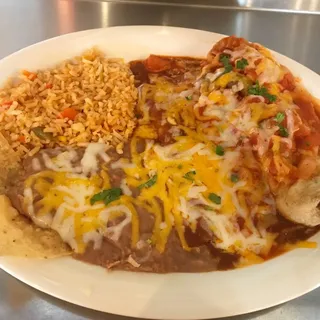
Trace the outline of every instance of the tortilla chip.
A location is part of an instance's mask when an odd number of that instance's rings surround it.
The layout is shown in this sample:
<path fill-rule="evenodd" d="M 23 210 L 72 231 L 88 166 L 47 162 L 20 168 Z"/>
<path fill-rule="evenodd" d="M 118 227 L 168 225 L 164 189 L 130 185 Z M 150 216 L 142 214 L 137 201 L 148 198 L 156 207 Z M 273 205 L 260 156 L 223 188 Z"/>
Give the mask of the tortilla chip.
<path fill-rule="evenodd" d="M 62 241 L 60 237 L 54 230 L 42 229 L 34 225 L 25 217 L 21 215 L 12 207 L 9 199 L 5 195 L 0 195 L 0 256 L 15 256 L 33 258 L 52 258 L 64 256 L 71 254 L 71 249 Z"/>

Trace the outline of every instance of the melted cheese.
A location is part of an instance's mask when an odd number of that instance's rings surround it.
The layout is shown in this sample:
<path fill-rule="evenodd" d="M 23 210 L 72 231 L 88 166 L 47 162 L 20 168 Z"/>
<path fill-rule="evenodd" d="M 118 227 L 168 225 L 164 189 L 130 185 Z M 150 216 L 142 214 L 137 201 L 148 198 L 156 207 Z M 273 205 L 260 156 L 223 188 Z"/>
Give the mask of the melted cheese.
<path fill-rule="evenodd" d="M 40 162 L 38 158 L 33 158 L 32 161 L 32 166 L 33 170 L 38 171 L 42 170 L 41 169 L 41 165 Z"/>
<path fill-rule="evenodd" d="M 281 73 L 279 67 L 276 63 L 269 59 L 263 59 L 263 60 L 257 67 L 256 71 L 259 76 L 258 75 L 258 80 L 260 84 L 277 82 L 280 78 Z"/>
<path fill-rule="evenodd" d="M 120 186 L 122 190 L 122 191 L 125 195 L 130 196 L 132 195 L 132 191 L 131 190 L 128 186 L 126 179 L 122 179 Z"/>
<path fill-rule="evenodd" d="M 249 188 L 252 193 L 266 192 L 258 187 L 252 190 L 252 180 L 242 180 L 233 184 L 230 179 L 230 174 L 239 163 L 241 153 L 239 149 L 225 150 L 225 156 L 217 156 L 208 148 L 208 144 L 194 135 L 179 138 L 175 143 L 162 147 L 154 143 L 141 154 L 134 153 L 133 161 L 138 167 L 124 169 L 127 175 L 127 181 L 132 187 L 136 187 L 157 173 L 157 181 L 149 188 L 143 188 L 137 199 L 141 203 L 148 203 L 157 196 L 163 204 L 163 221 L 160 214 L 155 225 L 153 241 L 160 252 L 164 250 L 168 236 L 173 226 L 177 229 L 181 243 L 185 250 L 190 250 L 184 237 L 184 224 L 186 220 L 194 230 L 196 221 L 201 217 L 206 220 L 218 239 L 217 247 L 232 252 L 244 252 L 248 249 L 258 253 L 266 248 L 272 240 L 267 240 L 254 228 L 253 224 L 249 223 L 251 219 L 250 212 L 246 206 L 242 193 Z M 247 229 L 250 233 L 242 232 L 236 225 L 236 217 L 241 217 L 248 222 Z M 212 192 L 221 197 L 221 204 L 216 204 L 209 199 Z M 190 176 L 185 177 L 186 172 L 196 172 Z M 261 198 L 256 196 L 257 202 Z M 131 147 L 135 147 L 134 142 Z"/>
<path fill-rule="evenodd" d="M 176 228 L 182 247 L 190 251 L 184 233 L 186 223 L 194 232 L 199 218 L 205 219 L 214 235 L 215 246 L 229 252 L 235 252 L 248 257 L 268 253 L 274 240 L 268 230 L 258 230 L 253 221 L 257 215 L 275 211 L 275 204 L 263 181 L 256 181 L 250 165 L 257 162 L 252 152 L 244 158 L 245 144 L 252 133 L 256 133 L 258 142 L 254 147 L 260 157 L 264 157 L 273 142 L 272 151 L 275 157 L 275 166 L 281 167 L 279 155 L 281 143 L 291 144 L 294 131 L 291 96 L 281 92 L 277 82 L 281 76 L 281 67 L 261 49 L 247 47 L 238 51 L 225 50 L 230 56 L 233 63 L 242 58 L 247 59 L 248 63 L 244 70 L 255 69 L 260 85 L 266 84 L 270 94 L 277 95 L 277 103 L 271 104 L 266 97 L 254 95 L 243 98 L 239 92 L 251 85 L 253 80 L 235 71 L 224 74 L 224 67 L 209 73 L 210 68 L 205 69 L 192 87 L 183 84 L 174 85 L 162 78 L 155 77 L 153 84 L 145 84 L 140 87 L 138 108 L 143 117 L 130 143 L 132 159 L 121 159 L 110 164 L 110 168 L 124 170 L 126 177 L 119 183 L 124 195 L 118 200 L 106 206 L 102 203 L 91 205 L 89 200 L 95 194 L 110 187 L 107 168 L 101 169 L 110 160 L 102 144 L 90 144 L 80 160 L 74 150 L 67 151 L 52 159 L 44 153 L 43 160 L 48 170 L 35 175 L 28 179 L 24 193 L 25 205 L 32 218 L 40 225 L 51 226 L 77 252 L 82 252 L 91 241 L 96 249 L 100 247 L 103 235 L 114 241 L 120 241 L 123 230 L 130 224 L 132 228 L 132 247 L 139 243 L 139 220 L 135 207 L 141 207 L 154 216 L 154 226 L 151 241 L 159 252 L 164 252 L 171 229 Z M 165 146 L 154 143 L 160 133 L 150 123 L 150 100 L 158 112 L 162 112 L 161 125 L 170 124 L 175 142 Z M 269 119 L 274 117 L 278 111 L 285 110 L 289 135 L 287 140 L 274 135 L 278 128 L 270 124 Z M 141 189 L 139 195 L 134 198 L 131 191 L 156 177 L 154 184 Z M 146 140 L 146 148 L 142 153 L 137 152 L 138 137 Z M 230 178 L 233 172 L 244 172 L 238 182 L 232 182 Z M 215 154 L 216 143 L 224 148 L 224 155 Z M 39 194 L 44 197 L 34 204 L 35 194 Z M 240 229 L 239 218 L 244 222 Z M 53 184 L 48 183 L 48 179 L 53 179 Z"/>
<path fill-rule="evenodd" d="M 77 160 L 77 154 L 75 150 L 69 150 L 71 151 L 66 151 L 59 154 L 54 160 L 54 161 L 45 153 L 42 154 L 42 155 L 46 168 L 50 169 L 57 172 L 72 172 L 74 173 L 81 172 L 81 168 L 73 166 L 72 162 Z"/>
<path fill-rule="evenodd" d="M 111 166 L 112 169 L 117 169 L 134 168 L 135 166 L 135 165 L 131 163 L 130 164 L 128 159 L 120 158 L 119 160 L 112 163 Z"/>
<path fill-rule="evenodd" d="M 257 230 L 253 222 L 255 216 L 269 212 L 276 212 L 273 200 L 267 205 L 262 202 L 270 197 L 270 192 L 262 181 L 255 181 L 253 170 L 259 170 L 259 165 L 251 169 L 256 160 L 251 148 L 265 161 L 265 157 L 273 142 L 273 153 L 279 157 L 280 143 L 287 143 L 290 148 L 294 126 L 293 119 L 289 110 L 292 106 L 292 96 L 280 91 L 281 87 L 277 83 L 282 76 L 281 66 L 277 64 L 268 51 L 261 47 L 246 46 L 237 51 L 225 50 L 233 64 L 244 57 L 248 63 L 243 72 L 235 69 L 231 72 L 224 74 L 225 69 L 221 68 L 211 71 L 216 65 L 204 67 L 192 90 L 183 90 L 179 97 L 185 98 L 192 91 L 192 100 L 189 104 L 172 95 L 174 90 L 179 91 L 177 87 L 155 83 L 154 90 L 171 93 L 156 95 L 156 99 L 149 98 L 155 102 L 158 110 L 166 110 L 161 123 L 166 124 L 165 117 L 170 116 L 174 119 L 174 123 L 186 136 L 176 140 L 173 144 L 165 146 L 154 145 L 141 155 L 133 152 L 133 163 L 138 166 L 134 169 L 125 169 L 128 184 L 134 187 L 149 179 L 149 173 L 157 174 L 158 180 L 152 187 L 142 190 L 138 201 L 148 202 L 157 196 L 163 203 L 163 222 L 158 214 L 153 239 L 158 249 L 162 250 L 167 236 L 172 228 L 172 216 L 183 247 L 188 249 L 181 234 L 183 230 L 181 217 L 194 228 L 196 221 L 201 217 L 207 221 L 218 239 L 216 246 L 222 249 L 258 258 L 256 254 L 266 254 L 271 248 L 274 238 L 265 230 Z M 289 135 L 288 139 L 274 136 L 279 127 L 274 124 L 274 115 L 285 110 Z M 273 103 L 269 101 L 267 95 L 262 92 L 264 96 L 254 95 L 242 96 L 256 80 L 278 99 Z M 188 125 L 179 121 L 182 111 L 176 106 L 181 103 L 184 108 L 192 106 L 193 116 L 188 114 L 189 120 Z M 233 171 L 245 173 L 238 182 L 230 182 L 230 175 Z M 224 156 L 215 155 L 213 142 L 224 148 Z M 212 192 L 221 197 L 221 204 L 213 203 L 209 197 Z M 191 181 L 182 177 L 189 171 L 196 171 Z M 244 222 L 244 227 L 240 230 L 237 220 L 241 218 Z M 253 147 L 249 145 L 256 136 L 257 142 Z"/>
<path fill-rule="evenodd" d="M 90 174 L 88 173 L 93 174 L 97 172 L 98 168 L 98 160 L 97 156 L 99 155 L 103 160 L 105 162 L 109 162 L 110 160 L 109 156 L 105 153 L 105 148 L 107 147 L 103 144 L 95 143 L 91 143 L 86 149 L 83 157 L 81 160 L 82 171 L 85 175 Z"/>
<path fill-rule="evenodd" d="M 216 246 L 229 252 L 243 252 L 247 250 L 258 253 L 271 246 L 269 240 L 261 236 L 249 221 L 251 213 L 246 206 L 241 192 L 247 188 L 253 192 L 266 192 L 257 186 L 252 190 L 252 180 L 242 180 L 236 183 L 230 182 L 230 173 L 237 167 L 241 153 L 239 148 L 225 150 L 224 156 L 216 156 L 206 140 L 202 140 L 200 135 L 177 137 L 177 141 L 170 145 L 163 147 L 149 141 L 144 152 L 140 153 L 133 152 L 132 164 L 125 160 L 114 162 L 111 167 L 125 170 L 126 178 L 121 181 L 121 187 L 125 196 L 107 207 L 102 203 L 91 205 L 88 200 L 101 189 L 101 185 L 109 188 L 109 180 L 103 174 L 97 175 L 92 173 L 99 169 L 95 162 L 90 168 L 81 161 L 76 173 L 73 167 L 76 157 L 75 153 L 64 154 L 57 159 L 45 160 L 50 169 L 56 168 L 56 171 L 45 171 L 34 175 L 27 180 L 25 192 L 25 202 L 31 215 L 36 219 L 57 231 L 66 242 L 77 252 L 82 252 L 91 241 L 95 249 L 100 247 L 103 235 L 118 242 L 125 227 L 132 223 L 132 244 L 135 245 L 139 240 L 138 218 L 134 206 L 141 206 L 145 208 L 156 217 L 152 241 L 160 252 L 164 252 L 168 237 L 173 227 L 177 230 L 181 243 L 185 250 L 189 250 L 184 234 L 184 225 L 186 220 L 194 230 L 196 221 L 201 217 L 206 220 L 217 238 Z M 149 188 L 144 188 L 135 200 L 129 186 L 136 187 L 157 173 L 157 182 Z M 241 231 L 235 222 L 237 217 L 241 217 L 248 222 L 246 227 L 250 232 Z M 214 203 L 209 199 L 212 193 L 221 196 L 221 204 Z M 34 204 L 32 188 L 44 197 Z M 163 202 L 163 213 L 157 202 L 156 197 Z M 186 172 L 195 172 L 190 179 L 185 178 Z M 132 150 L 135 150 L 136 139 L 132 139 Z M 35 214 L 34 206 L 42 208 Z M 62 168 L 68 168 L 70 172 L 61 172 Z M 47 178 L 53 179 L 53 184 L 48 184 Z M 91 172 L 89 179 L 84 173 Z M 99 152 L 95 152 L 96 158 L 99 156 Z M 112 219 L 119 219 L 115 224 Z"/>
<path fill-rule="evenodd" d="M 170 145 L 163 147 L 159 145 L 154 146 L 154 150 L 159 157 L 161 159 L 167 161 L 177 160 L 186 161 L 190 160 L 193 155 L 203 149 L 204 149 L 205 145 L 205 144 L 201 143 L 198 143 L 187 150 L 182 152 L 179 152 L 178 147 L 181 143 L 177 143 L 177 145 Z"/>
<path fill-rule="evenodd" d="M 110 184 L 109 179 L 105 171 L 98 172 L 99 168 L 98 157 L 102 158 L 103 162 L 108 162 L 109 158 L 105 152 L 106 146 L 100 144 L 88 145 L 81 160 L 73 149 L 62 153 L 52 159 L 44 153 L 43 157 L 46 167 L 51 170 L 40 172 L 31 176 L 26 180 L 24 192 L 24 201 L 26 209 L 35 223 L 42 227 L 49 227 L 58 232 L 63 240 L 68 243 L 75 252 L 83 252 L 90 241 L 94 243 L 94 248 L 99 248 L 101 244 L 103 236 L 107 236 L 114 241 L 118 240 L 123 229 L 128 223 L 133 223 L 133 230 L 138 229 L 138 223 L 134 207 L 130 205 L 120 205 L 106 209 L 105 205 L 101 202 L 93 205 L 89 202 L 91 198 L 102 189 L 106 189 L 110 188 Z M 107 223 L 115 218 L 112 214 L 117 211 L 117 217 L 125 217 L 122 221 L 111 227 L 107 227 Z M 123 182 L 123 189 L 127 188 L 125 193 L 129 194 L 130 190 Z M 41 200 L 36 200 L 35 193 L 41 196 Z M 75 166 L 75 161 L 81 162 L 79 166 Z M 134 246 L 137 240 L 136 235 L 133 241 Z"/>
<path fill-rule="evenodd" d="M 114 226 L 106 228 L 105 235 L 114 241 L 118 241 L 122 232 L 123 228 L 128 225 L 131 221 L 132 212 L 131 211 L 127 206 L 123 205 L 118 205 L 105 209 L 101 212 L 100 212 L 99 216 L 103 222 L 105 222 L 106 225 L 110 219 L 112 213 L 117 212 L 124 213 L 125 217 L 121 222 Z"/>

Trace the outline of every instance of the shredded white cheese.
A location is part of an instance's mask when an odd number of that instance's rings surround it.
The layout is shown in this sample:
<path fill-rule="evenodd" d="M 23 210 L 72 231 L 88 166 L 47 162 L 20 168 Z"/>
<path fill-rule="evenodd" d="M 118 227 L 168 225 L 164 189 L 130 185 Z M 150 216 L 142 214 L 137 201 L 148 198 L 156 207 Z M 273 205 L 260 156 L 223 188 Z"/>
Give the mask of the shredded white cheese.
<path fill-rule="evenodd" d="M 97 172 L 98 168 L 98 161 L 97 156 L 99 155 L 105 162 L 109 162 L 110 160 L 109 156 L 105 153 L 105 148 L 107 147 L 103 144 L 95 143 L 90 143 L 87 148 L 86 147 L 85 153 L 81 161 L 82 171 L 85 174 L 93 174 Z"/>

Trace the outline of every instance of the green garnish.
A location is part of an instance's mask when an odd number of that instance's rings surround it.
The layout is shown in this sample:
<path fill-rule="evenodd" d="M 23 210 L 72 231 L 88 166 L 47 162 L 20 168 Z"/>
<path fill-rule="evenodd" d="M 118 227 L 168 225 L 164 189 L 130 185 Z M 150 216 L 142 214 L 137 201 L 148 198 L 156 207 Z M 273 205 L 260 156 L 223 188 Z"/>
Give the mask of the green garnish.
<path fill-rule="evenodd" d="M 310 147 L 311 145 L 312 144 L 308 141 L 305 142 L 305 143 L 307 147 Z"/>
<path fill-rule="evenodd" d="M 154 185 L 157 181 L 157 175 L 154 175 L 154 176 L 144 183 L 138 186 L 138 189 L 149 188 Z"/>
<path fill-rule="evenodd" d="M 280 112 L 278 113 L 277 113 L 274 119 L 278 124 L 279 128 L 279 132 L 280 136 L 284 137 L 288 137 L 289 135 L 287 128 L 286 128 L 282 125 L 281 124 L 285 118 L 285 114 Z"/>
<path fill-rule="evenodd" d="M 180 169 L 182 169 L 183 165 L 182 167 L 182 164 L 179 164 L 177 168 Z"/>
<path fill-rule="evenodd" d="M 209 195 L 209 199 L 214 203 L 217 204 L 221 204 L 221 197 L 214 193 L 210 193 Z"/>
<path fill-rule="evenodd" d="M 213 211 L 213 208 L 209 206 L 205 206 L 204 209 L 206 210 Z"/>
<path fill-rule="evenodd" d="M 193 170 L 188 172 L 182 177 L 184 178 L 191 181 L 194 181 L 194 175 L 196 175 L 196 171 Z"/>
<path fill-rule="evenodd" d="M 260 87 L 259 83 L 257 81 L 256 84 L 252 85 L 248 90 L 248 94 L 255 95 L 259 95 L 264 97 L 270 101 L 271 102 L 275 102 L 277 98 L 276 96 L 269 93 L 266 87 L 262 86 Z"/>
<path fill-rule="evenodd" d="M 230 56 L 226 54 L 220 54 L 219 59 L 219 60 L 223 65 L 225 69 L 223 74 L 231 72 L 233 68 L 230 62 Z"/>
<path fill-rule="evenodd" d="M 186 96 L 186 100 L 191 101 L 192 99 L 192 95 L 188 96 Z"/>
<path fill-rule="evenodd" d="M 258 80 L 255 84 L 248 88 L 248 94 L 257 95 L 261 95 L 261 88 L 258 82 Z"/>
<path fill-rule="evenodd" d="M 146 242 L 151 245 L 152 244 L 152 240 L 151 239 L 147 239 Z"/>
<path fill-rule="evenodd" d="M 218 145 L 217 145 L 215 149 L 215 153 L 220 156 L 223 156 L 225 153 L 224 148 L 222 146 Z"/>
<path fill-rule="evenodd" d="M 239 180 L 239 176 L 237 174 L 233 173 L 232 173 L 230 177 L 231 181 L 234 183 L 238 182 Z"/>
<path fill-rule="evenodd" d="M 119 188 L 111 188 L 113 189 L 108 189 L 104 190 L 101 192 L 94 195 L 90 200 L 91 205 L 99 201 L 102 201 L 107 205 L 112 202 L 119 199 L 122 194 L 122 190 Z"/>
<path fill-rule="evenodd" d="M 244 58 L 241 58 L 243 59 L 237 61 L 236 64 L 236 68 L 239 69 L 243 70 L 248 65 L 248 61 Z"/>
<path fill-rule="evenodd" d="M 279 125 L 279 130 L 280 136 L 284 137 L 288 137 L 289 135 L 287 128 L 286 129 L 283 125 Z"/>
<path fill-rule="evenodd" d="M 41 127 L 36 127 L 31 129 L 38 138 L 42 140 L 52 140 L 53 136 L 53 134 L 48 132 L 44 132 L 44 129 Z"/>
<path fill-rule="evenodd" d="M 280 124 L 285 118 L 285 114 L 280 112 L 276 114 L 275 118 L 274 118 L 276 122 Z"/>

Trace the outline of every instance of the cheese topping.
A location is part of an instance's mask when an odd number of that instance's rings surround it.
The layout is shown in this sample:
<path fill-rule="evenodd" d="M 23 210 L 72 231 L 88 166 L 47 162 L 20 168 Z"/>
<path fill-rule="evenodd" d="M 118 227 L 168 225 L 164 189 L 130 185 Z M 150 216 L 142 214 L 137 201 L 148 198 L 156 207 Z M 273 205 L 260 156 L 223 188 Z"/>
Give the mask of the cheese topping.
<path fill-rule="evenodd" d="M 130 156 L 114 161 L 108 156 L 106 145 L 95 143 L 89 144 L 82 155 L 72 148 L 53 157 L 43 152 L 42 157 L 47 170 L 36 173 L 27 179 L 24 192 L 24 201 L 26 209 L 37 224 L 55 229 L 76 252 L 83 252 L 91 242 L 95 250 L 101 247 L 103 236 L 115 242 L 121 241 L 122 232 L 131 226 L 131 243 L 133 247 L 140 241 L 138 208 L 142 208 L 155 218 L 150 241 L 160 253 L 165 250 L 170 233 L 175 227 L 183 249 L 190 250 L 185 234 L 186 227 L 196 232 L 198 222 L 204 220 L 213 234 L 212 241 L 215 247 L 230 253 L 267 255 L 274 241 L 274 236 L 256 222 L 262 217 L 276 214 L 275 202 L 264 178 L 263 170 L 268 171 L 271 163 L 281 172 L 281 180 L 287 173 L 279 154 L 285 143 L 291 150 L 294 131 L 294 104 L 277 83 L 282 76 L 281 67 L 270 57 L 258 49 L 248 47 L 237 51 L 225 50 L 224 68 L 218 67 L 213 71 L 207 65 L 193 84 L 188 83 L 174 84 L 163 77 L 152 75 L 150 84 L 143 84 L 139 89 L 138 111 L 142 114 L 139 125 L 130 141 Z M 286 118 L 286 128 L 275 118 L 280 111 Z M 112 199 L 111 179 L 119 180 Z M 39 168 L 39 163 L 33 161 L 33 167 L 36 172 Z M 145 143 L 144 151 L 138 143 L 142 138 Z M 117 170 L 118 177 L 111 176 L 110 170 Z M 247 62 L 237 66 L 240 60 Z M 266 156 L 272 153 L 272 161 Z M 159 140 L 170 134 L 168 139 Z"/>
<path fill-rule="evenodd" d="M 104 166 L 96 162 L 100 152 L 95 152 L 95 160 L 89 171 L 84 157 L 91 150 L 104 150 L 100 147 L 88 147 L 78 165 L 75 161 L 79 155 L 70 150 L 51 160 L 44 156 L 50 170 L 37 173 L 26 180 L 25 203 L 28 211 L 36 223 L 56 230 L 75 252 L 83 252 L 91 241 L 96 249 L 101 246 L 102 238 L 105 237 L 118 242 L 125 227 L 131 224 L 133 245 L 139 241 L 139 232 L 135 207 L 142 206 L 151 214 L 156 216 L 152 239 L 152 242 L 160 252 L 164 252 L 168 237 L 173 227 L 177 230 L 181 243 L 185 250 L 190 249 L 184 235 L 185 223 L 194 230 L 198 219 L 203 217 L 216 237 L 216 246 L 227 251 L 234 252 L 249 250 L 259 253 L 265 249 L 267 240 L 261 236 L 256 228 L 249 222 L 242 231 L 237 224 L 237 217 L 247 220 L 251 217 L 247 206 L 243 200 L 252 181 L 250 176 L 235 183 L 230 180 L 230 175 L 233 170 L 238 170 L 237 163 L 241 154 L 240 150 L 225 150 L 224 156 L 215 155 L 213 145 L 203 140 L 198 140 L 193 137 L 186 136 L 177 138 L 176 142 L 164 147 L 150 141 L 144 151 L 140 153 L 133 152 L 132 163 L 124 160 L 116 162 L 111 167 L 118 168 L 119 164 L 127 163 L 122 168 L 126 174 L 120 183 L 124 196 L 108 205 L 98 202 L 92 205 L 89 200 L 102 189 L 110 188 L 107 170 L 98 171 Z M 255 187 L 252 201 L 256 198 L 254 206 L 258 215 L 260 200 L 266 193 L 265 188 Z M 141 188 L 140 193 L 135 199 L 130 188 L 136 188 L 155 177 L 155 183 Z M 136 150 L 137 139 L 133 138 L 131 144 L 131 150 Z M 212 200 L 212 194 L 222 200 L 218 203 Z M 71 172 L 62 172 L 62 167 L 67 168 Z M 156 198 L 163 204 L 163 209 L 160 208 Z M 77 167 L 77 174 L 73 173 Z M 42 197 L 39 201 L 37 195 Z M 90 171 L 90 176 L 85 175 Z"/>
<path fill-rule="evenodd" d="M 93 174 L 97 172 L 98 168 L 98 163 L 97 156 L 100 156 L 104 161 L 105 162 L 109 162 L 110 160 L 109 156 L 105 153 L 105 148 L 107 147 L 103 144 L 95 143 L 90 143 L 88 147 L 87 147 L 84 155 L 81 161 L 82 172 L 86 175 L 90 173 Z"/>
<path fill-rule="evenodd" d="M 129 186 L 136 187 L 140 186 L 142 182 L 148 180 L 150 171 L 157 175 L 157 180 L 152 186 L 142 189 L 137 201 L 150 205 L 150 210 L 154 209 L 157 197 L 163 204 L 163 221 L 160 213 L 156 211 L 160 216 L 156 221 L 154 230 L 153 241 L 160 252 L 164 251 L 167 238 L 173 226 L 177 229 L 182 245 L 186 250 L 190 249 L 184 236 L 184 231 L 186 222 L 193 230 L 199 218 L 204 218 L 217 238 L 215 246 L 230 252 L 243 252 L 250 250 L 256 253 L 261 253 L 266 247 L 270 248 L 271 237 L 263 237 L 252 223 L 248 222 L 242 230 L 237 223 L 237 217 L 241 217 L 245 221 L 253 219 L 244 199 L 248 197 L 254 202 L 255 214 L 259 214 L 260 210 L 259 205 L 262 198 L 270 195 L 264 185 L 253 187 L 252 177 L 247 171 L 248 177 L 235 183 L 230 180 L 230 175 L 233 171 L 239 169 L 238 164 L 241 154 L 240 150 L 225 150 L 225 155 L 218 157 L 214 154 L 214 146 L 187 136 L 178 138 L 175 143 L 162 147 L 156 144 L 142 153 L 134 155 L 133 162 L 138 166 L 133 169 L 125 169 Z M 217 195 L 222 199 L 220 204 L 212 202 L 211 194 Z M 134 138 L 130 146 L 134 151 L 136 142 Z M 251 192 L 251 196 L 247 195 L 247 190 Z"/>
<path fill-rule="evenodd" d="M 47 169 L 31 176 L 26 180 L 24 194 L 24 203 L 27 211 L 35 223 L 42 227 L 49 227 L 58 232 L 63 240 L 68 243 L 75 252 L 83 252 L 89 242 L 93 242 L 93 247 L 97 249 L 101 245 L 103 236 L 107 235 L 113 241 L 118 241 L 122 231 L 130 222 L 135 223 L 130 209 L 124 205 L 116 205 L 116 201 L 108 210 L 103 203 L 92 205 L 89 200 L 102 189 L 111 188 L 107 172 L 103 169 L 104 163 L 109 162 L 110 158 L 105 152 L 106 146 L 102 144 L 90 144 L 86 149 L 81 159 L 75 150 L 66 151 L 51 159 L 46 153 L 42 154 Z M 116 222 L 114 226 L 106 226 L 109 221 Z M 118 223 L 117 218 L 126 217 Z"/>

